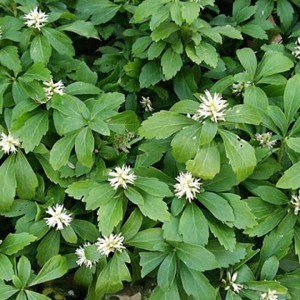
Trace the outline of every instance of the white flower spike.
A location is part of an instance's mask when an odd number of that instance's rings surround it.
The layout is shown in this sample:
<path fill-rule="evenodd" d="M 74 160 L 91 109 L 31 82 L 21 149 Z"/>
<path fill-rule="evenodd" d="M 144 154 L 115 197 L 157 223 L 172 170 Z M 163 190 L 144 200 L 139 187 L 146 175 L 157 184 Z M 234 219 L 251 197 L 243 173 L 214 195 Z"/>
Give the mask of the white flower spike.
<path fill-rule="evenodd" d="M 193 119 L 197 120 L 209 118 L 214 122 L 216 123 L 220 120 L 224 120 L 225 113 L 225 109 L 228 105 L 227 101 L 222 99 L 222 98 L 219 94 L 215 93 L 212 95 L 207 89 L 205 92 L 205 96 L 199 96 L 202 101 L 196 113 L 193 117 Z"/>
<path fill-rule="evenodd" d="M 300 57 L 300 37 L 298 37 L 296 42 L 295 43 L 294 51 L 291 53 L 293 54 L 295 58 L 299 59 Z"/>
<path fill-rule="evenodd" d="M 269 289 L 268 292 L 264 293 L 261 293 L 260 298 L 260 300 L 278 300 L 278 297 L 277 292 L 278 291 L 274 290 Z"/>
<path fill-rule="evenodd" d="M 25 23 L 28 27 L 33 28 L 40 30 L 41 30 L 41 28 L 45 26 L 45 25 L 48 21 L 48 15 L 40 10 L 38 10 L 38 7 L 36 7 L 23 17 L 26 19 Z"/>
<path fill-rule="evenodd" d="M 227 290 L 231 289 L 234 293 L 239 293 L 243 288 L 243 286 L 244 285 L 235 283 L 235 282 L 237 278 L 238 274 L 239 273 L 235 272 L 232 274 L 229 272 L 227 272 L 226 280 L 224 279 L 222 279 L 222 281 L 226 286 L 225 285 L 225 290 Z"/>
<path fill-rule="evenodd" d="M 69 213 L 67 211 L 64 207 L 63 205 L 57 204 L 55 206 L 51 207 L 48 208 L 46 212 L 48 214 L 52 216 L 44 219 L 45 220 L 47 225 L 51 228 L 52 227 L 56 227 L 56 230 L 63 230 L 65 226 L 66 227 L 69 226 L 72 220 L 72 215 Z"/>
<path fill-rule="evenodd" d="M 123 246 L 123 242 L 124 238 L 120 233 L 116 235 L 112 234 L 109 235 L 111 236 L 103 236 L 103 238 L 98 238 L 96 243 L 98 251 L 103 255 L 108 256 L 111 252 L 114 253 L 115 251 L 116 250 L 120 252 L 126 248 Z"/>
<path fill-rule="evenodd" d="M 276 140 L 271 141 L 272 137 L 272 132 L 267 132 L 265 133 L 261 133 L 263 134 L 256 133 L 255 136 L 256 139 L 262 147 L 269 148 L 267 149 L 271 150 L 277 142 Z"/>
<path fill-rule="evenodd" d="M 21 146 L 20 145 L 20 142 L 18 138 L 13 137 L 10 133 L 7 135 L 4 133 L 1 134 L 0 142 L 0 146 L 5 153 L 7 154 L 12 153 L 16 153 L 17 151 L 17 147 Z"/>
<path fill-rule="evenodd" d="M 142 100 L 140 102 L 141 106 L 144 108 L 145 112 L 152 112 L 154 110 L 152 106 L 152 103 L 149 97 L 146 97 L 142 96 Z"/>
<path fill-rule="evenodd" d="M 244 92 L 246 88 L 251 86 L 252 84 L 252 82 L 250 81 L 245 81 L 247 82 L 241 81 L 237 82 L 232 85 L 232 92 L 237 95 L 241 95 Z"/>
<path fill-rule="evenodd" d="M 90 260 L 86 258 L 85 252 L 85 248 L 92 245 L 88 242 L 86 243 L 82 244 L 84 245 L 76 249 L 75 253 L 78 257 L 78 260 L 77 258 L 76 263 L 80 266 L 84 265 L 85 266 L 88 268 L 92 268 L 97 262 L 97 260 Z"/>
<path fill-rule="evenodd" d="M 54 84 L 53 79 L 49 80 L 51 81 L 45 81 L 43 82 L 44 86 L 44 90 L 47 100 L 47 101 L 51 100 L 54 94 L 64 95 L 64 91 L 65 87 L 62 81 L 61 80 L 55 83 Z"/>
<path fill-rule="evenodd" d="M 297 215 L 299 214 L 300 208 L 300 189 L 298 192 L 298 195 L 293 195 L 291 200 L 290 201 L 292 205 L 294 208 L 294 214 Z"/>
<path fill-rule="evenodd" d="M 123 188 L 123 189 L 127 189 L 127 185 L 129 184 L 133 184 L 136 178 L 136 176 L 129 166 L 124 165 L 121 167 L 117 167 L 113 170 L 115 171 L 110 171 L 108 175 L 111 177 L 108 180 L 110 184 L 115 190 L 120 186 L 124 187 Z"/>
<path fill-rule="evenodd" d="M 178 198 L 182 198 L 184 196 L 191 203 L 192 200 L 196 197 L 196 193 L 200 193 L 200 186 L 201 184 L 199 179 L 194 178 L 190 172 L 185 172 L 187 173 L 180 172 L 179 177 L 178 175 L 175 179 L 179 182 L 174 185 L 175 190 L 175 194 Z"/>

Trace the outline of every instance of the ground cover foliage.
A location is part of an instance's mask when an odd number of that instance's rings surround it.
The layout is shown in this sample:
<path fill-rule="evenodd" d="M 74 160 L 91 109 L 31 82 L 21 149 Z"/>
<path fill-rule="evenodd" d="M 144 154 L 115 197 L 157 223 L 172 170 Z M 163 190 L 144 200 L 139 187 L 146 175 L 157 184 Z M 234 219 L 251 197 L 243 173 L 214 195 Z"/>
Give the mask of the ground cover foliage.
<path fill-rule="evenodd" d="M 299 0 L 237 0 L 233 1 L 193 0 L 147 0 L 143 1 L 73 0 L 0 0 L 0 111 L 1 115 L 0 216 L 0 299 L 34 300 L 55 299 L 116 299 L 125 295 L 154 300 L 186 299 L 269 300 L 300 299 L 300 193 L 300 117 L 300 43 Z"/>

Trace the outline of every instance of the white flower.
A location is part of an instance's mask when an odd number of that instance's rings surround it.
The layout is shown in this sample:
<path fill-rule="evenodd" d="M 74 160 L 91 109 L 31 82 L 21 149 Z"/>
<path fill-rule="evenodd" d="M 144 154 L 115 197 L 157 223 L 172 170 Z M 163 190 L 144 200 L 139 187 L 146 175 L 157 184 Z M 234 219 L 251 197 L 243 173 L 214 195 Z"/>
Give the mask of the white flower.
<path fill-rule="evenodd" d="M 3 32 L 1 26 L 0 28 L 0 40 L 1 40 L 3 36 Z"/>
<path fill-rule="evenodd" d="M 12 153 L 16 153 L 17 151 L 17 147 L 21 146 L 20 145 L 20 142 L 18 138 L 14 138 L 11 134 L 6 135 L 5 133 L 1 133 L 0 146 L 2 149 L 6 154 Z"/>
<path fill-rule="evenodd" d="M 201 182 L 200 184 L 199 179 L 194 178 L 190 172 L 185 172 L 187 173 L 180 172 L 179 177 L 178 175 L 175 179 L 179 182 L 174 185 L 175 190 L 175 194 L 178 198 L 182 198 L 185 194 L 186 199 L 190 202 L 196 197 L 196 193 L 200 193 L 200 188 Z"/>
<path fill-rule="evenodd" d="M 100 254 L 108 256 L 112 251 L 114 254 L 115 250 L 122 252 L 121 251 L 126 248 L 123 246 L 123 242 L 124 238 L 120 233 L 116 235 L 112 234 L 109 235 L 111 236 L 103 236 L 103 238 L 98 238 L 96 243 L 98 251 L 100 252 Z"/>
<path fill-rule="evenodd" d="M 24 17 L 24 19 L 28 20 L 25 23 L 28 27 L 35 28 L 39 30 L 43 27 L 44 27 L 48 20 L 48 15 L 40 10 L 38 10 L 38 7 L 34 7 L 36 8 L 32 10 L 27 14 Z"/>
<path fill-rule="evenodd" d="M 85 248 L 92 245 L 88 242 L 86 243 L 82 244 L 84 245 L 76 249 L 75 253 L 78 257 L 78 260 L 77 258 L 76 262 L 79 266 L 84 265 L 89 268 L 92 268 L 97 262 L 97 260 L 90 260 L 86 258 L 85 252 Z"/>
<path fill-rule="evenodd" d="M 243 288 L 243 286 L 244 285 L 235 283 L 236 279 L 237 279 L 238 273 L 236 272 L 232 274 L 229 272 L 227 272 L 226 280 L 224 279 L 222 279 L 222 281 L 226 286 L 225 285 L 225 290 L 227 290 L 231 289 L 234 293 L 239 293 Z"/>
<path fill-rule="evenodd" d="M 146 112 L 150 112 L 154 110 L 152 106 L 152 103 L 149 97 L 146 97 L 142 96 L 142 101 L 141 99 L 140 103 Z"/>
<path fill-rule="evenodd" d="M 218 120 L 224 120 L 225 110 L 228 104 L 226 100 L 223 100 L 221 96 L 219 94 L 215 93 L 212 95 L 207 89 L 205 92 L 205 96 L 199 96 L 202 101 L 196 113 L 193 117 L 193 119 L 198 120 L 202 119 L 209 118 L 214 122 L 218 122 Z"/>
<path fill-rule="evenodd" d="M 60 230 L 64 229 L 65 226 L 69 226 L 72 220 L 71 214 L 69 214 L 63 205 L 57 204 L 56 205 L 47 209 L 46 213 L 51 215 L 52 216 L 48 218 L 44 218 L 44 219 L 49 227 L 57 227 L 56 230 Z"/>
<path fill-rule="evenodd" d="M 64 91 L 65 87 L 61 80 L 55 83 L 54 84 L 53 79 L 50 79 L 52 80 L 46 82 L 46 81 L 43 82 L 44 86 L 44 90 L 47 100 L 47 101 L 51 100 L 54 94 L 64 95 Z"/>
<path fill-rule="evenodd" d="M 293 195 L 291 200 L 290 201 L 294 208 L 294 214 L 297 215 L 298 215 L 298 214 L 300 210 L 300 189 L 298 192 L 298 195 Z"/>
<path fill-rule="evenodd" d="M 275 290 L 268 289 L 268 292 L 264 293 L 261 293 L 260 298 L 260 300 L 278 300 L 278 298 L 277 291 Z"/>
<path fill-rule="evenodd" d="M 250 81 L 245 81 L 247 82 L 241 81 L 237 82 L 232 85 L 232 92 L 235 94 L 239 95 L 243 93 L 248 86 L 249 88 L 252 84 L 252 82 Z"/>
<path fill-rule="evenodd" d="M 295 57 L 296 58 L 300 58 L 300 37 L 298 37 L 296 42 L 295 43 L 294 51 L 292 53 Z"/>
<path fill-rule="evenodd" d="M 115 171 L 110 171 L 108 175 L 112 177 L 113 178 L 109 178 L 108 180 L 110 184 L 115 190 L 120 186 L 121 186 L 125 189 L 127 189 L 127 184 L 133 184 L 136 178 L 136 176 L 133 171 L 132 172 L 130 166 L 123 165 L 122 167 L 117 167 L 113 170 Z"/>
<path fill-rule="evenodd" d="M 269 149 L 272 149 L 273 147 L 277 142 L 276 140 L 271 141 L 272 136 L 272 132 L 267 132 L 262 134 L 256 133 L 255 136 L 256 140 L 259 142 L 262 147 L 265 147 Z"/>

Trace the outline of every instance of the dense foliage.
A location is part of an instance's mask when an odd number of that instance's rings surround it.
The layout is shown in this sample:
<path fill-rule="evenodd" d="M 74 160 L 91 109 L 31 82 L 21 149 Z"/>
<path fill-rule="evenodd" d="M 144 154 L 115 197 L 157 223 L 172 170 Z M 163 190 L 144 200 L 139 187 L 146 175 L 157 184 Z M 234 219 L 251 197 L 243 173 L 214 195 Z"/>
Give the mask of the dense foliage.
<path fill-rule="evenodd" d="M 196 299 L 201 300 L 269 300 L 300 299 L 300 145 L 300 39 L 300 0 L 225 0 L 114 0 L 0 0 L 0 183 L 0 300 L 88 299 L 93 300 L 134 295 L 143 299 L 158 300 Z"/>

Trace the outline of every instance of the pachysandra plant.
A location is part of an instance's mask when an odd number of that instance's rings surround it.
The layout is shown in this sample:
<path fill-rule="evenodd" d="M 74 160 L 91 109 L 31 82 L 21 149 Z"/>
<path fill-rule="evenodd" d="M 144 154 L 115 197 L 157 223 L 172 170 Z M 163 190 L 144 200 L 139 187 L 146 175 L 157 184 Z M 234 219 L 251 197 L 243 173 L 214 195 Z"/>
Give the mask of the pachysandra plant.
<path fill-rule="evenodd" d="M 223 0 L 173 0 L 117 1 L 105 0 L 7 1 L 0 1 L 0 239 L 0 300 L 93 299 L 111 299 L 127 297 L 155 300 L 167 299 L 178 300 L 300 300 L 300 295 L 300 117 L 300 41 L 300 2 L 295 0 Z"/>

